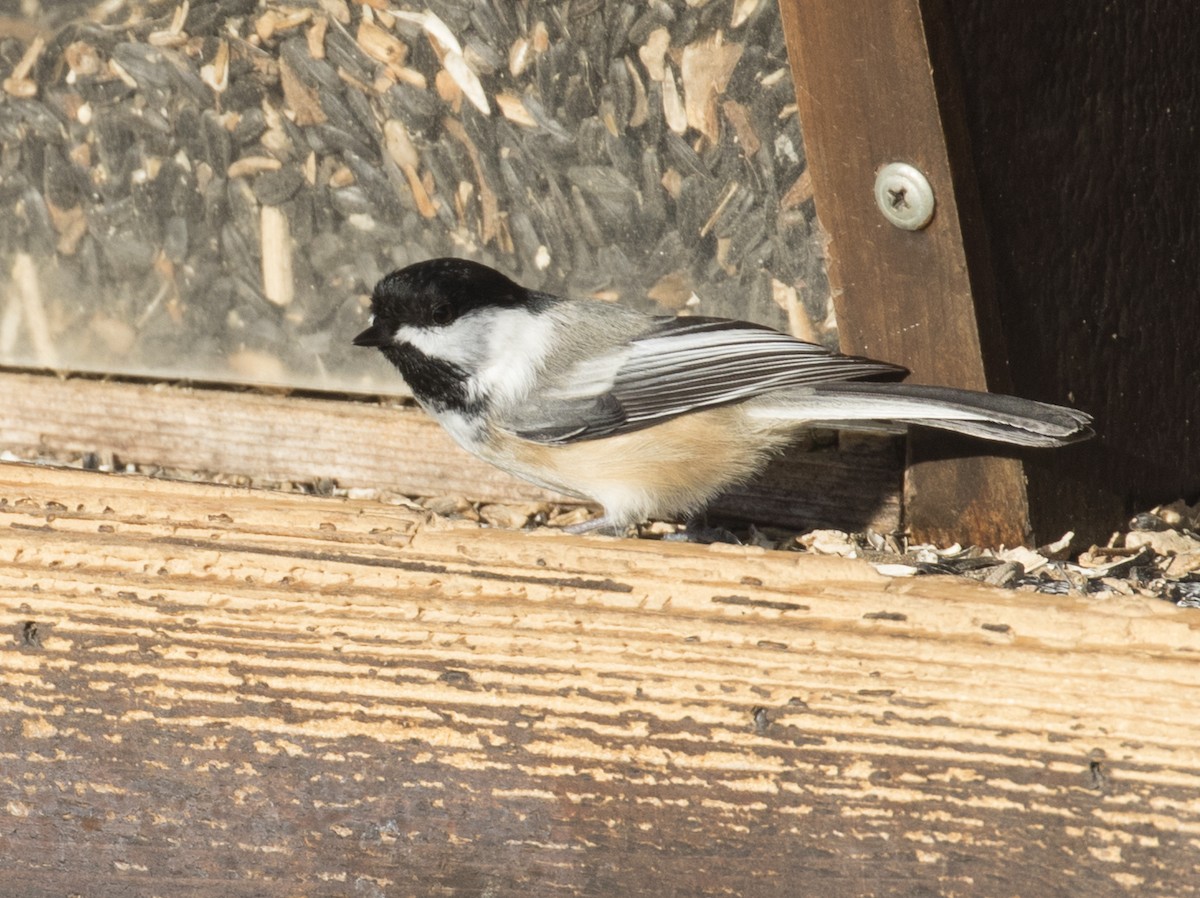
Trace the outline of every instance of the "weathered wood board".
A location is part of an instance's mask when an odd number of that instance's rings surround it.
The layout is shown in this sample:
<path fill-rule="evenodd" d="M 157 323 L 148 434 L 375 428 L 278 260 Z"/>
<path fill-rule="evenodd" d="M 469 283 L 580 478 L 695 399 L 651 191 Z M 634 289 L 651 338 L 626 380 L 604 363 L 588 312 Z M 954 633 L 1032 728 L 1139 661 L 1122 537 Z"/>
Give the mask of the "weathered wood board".
<path fill-rule="evenodd" d="M 858 561 L 759 551 L 497 531 L 428 522 L 420 512 L 375 504 L 16 465 L 0 467 L 0 895 L 40 896 L 611 895 L 1195 895 L 1200 889 L 1199 614 L 1159 602 L 1016 594 L 944 578 L 890 580 Z"/>
<path fill-rule="evenodd" d="M 0 371 L 0 449 L 65 455 L 95 452 L 140 465 L 245 476 L 261 480 L 310 482 L 327 478 L 344 487 L 378 487 L 411 496 L 457 495 L 490 502 L 524 502 L 563 499 L 508 475 L 462 451 L 420 408 L 371 402 L 153 384 L 56 377 Z M 762 477 L 721 499 L 713 511 L 742 519 L 801 528 L 825 527 L 890 532 L 899 528 L 902 456 L 886 438 L 859 436 L 842 440 L 841 447 L 809 452 L 801 447 L 777 459 Z"/>

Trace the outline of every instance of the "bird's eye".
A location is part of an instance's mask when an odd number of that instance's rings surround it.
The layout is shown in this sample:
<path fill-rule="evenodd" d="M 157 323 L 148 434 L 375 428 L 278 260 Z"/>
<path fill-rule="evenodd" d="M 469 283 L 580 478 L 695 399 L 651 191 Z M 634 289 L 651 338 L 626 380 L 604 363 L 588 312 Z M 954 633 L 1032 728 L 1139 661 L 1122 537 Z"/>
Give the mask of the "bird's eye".
<path fill-rule="evenodd" d="M 450 323 L 453 318 L 453 311 L 451 305 L 444 303 L 439 303 L 433 307 L 431 317 L 434 324 L 439 325 L 445 325 Z"/>

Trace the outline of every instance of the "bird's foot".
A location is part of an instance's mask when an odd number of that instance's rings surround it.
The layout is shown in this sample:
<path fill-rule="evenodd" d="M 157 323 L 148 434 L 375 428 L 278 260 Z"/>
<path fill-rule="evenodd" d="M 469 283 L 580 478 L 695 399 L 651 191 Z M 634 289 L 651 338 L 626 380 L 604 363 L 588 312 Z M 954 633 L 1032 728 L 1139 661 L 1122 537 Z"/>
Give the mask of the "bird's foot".
<path fill-rule="evenodd" d="M 618 528 L 606 514 L 596 518 L 578 523 L 569 525 L 562 528 L 563 532 L 573 535 L 582 535 L 592 533 L 598 533 L 603 535 L 618 536 L 624 535 L 624 528 Z"/>

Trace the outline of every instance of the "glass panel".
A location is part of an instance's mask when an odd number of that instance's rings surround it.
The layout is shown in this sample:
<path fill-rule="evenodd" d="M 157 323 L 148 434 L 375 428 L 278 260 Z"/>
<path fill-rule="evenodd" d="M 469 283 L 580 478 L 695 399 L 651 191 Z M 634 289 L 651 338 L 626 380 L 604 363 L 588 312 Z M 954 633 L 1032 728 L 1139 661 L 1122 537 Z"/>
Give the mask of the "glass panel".
<path fill-rule="evenodd" d="M 831 345 L 836 339 L 778 10 L 772 0 L 576 0 L 558 3 L 496 0 L 429 0 L 428 5 L 370 0 L 167 2 L 140 0 L 40 3 L 23 0 L 20 13 L 0 20 L 0 364 L 371 392 L 403 392 L 396 376 L 375 353 L 353 349 L 349 339 L 365 325 L 370 288 L 388 270 L 432 256 L 461 254 L 496 266 L 528 286 L 670 311 L 754 319 Z"/>

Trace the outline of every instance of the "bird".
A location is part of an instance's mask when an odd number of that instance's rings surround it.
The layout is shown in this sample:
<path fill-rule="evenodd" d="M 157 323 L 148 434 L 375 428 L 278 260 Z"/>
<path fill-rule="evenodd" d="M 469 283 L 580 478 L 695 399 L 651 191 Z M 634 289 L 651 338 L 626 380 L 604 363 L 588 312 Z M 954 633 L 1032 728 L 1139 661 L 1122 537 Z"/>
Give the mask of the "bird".
<path fill-rule="evenodd" d="M 599 504 L 604 514 L 569 530 L 621 533 L 648 519 L 675 520 L 699 514 L 717 495 L 757 475 L 773 456 L 812 428 L 902 429 L 913 424 L 1019 446 L 1056 447 L 1092 436 L 1090 415 L 1070 408 L 1007 395 L 900 382 L 909 372 L 899 365 L 840 353 L 758 324 L 716 317 L 654 315 L 607 301 L 564 297 L 524 287 L 487 264 L 446 256 L 412 264 L 385 275 L 372 290 L 370 325 L 352 340 L 355 346 L 377 348 L 403 377 L 417 402 L 468 452 L 533 484 Z"/>

